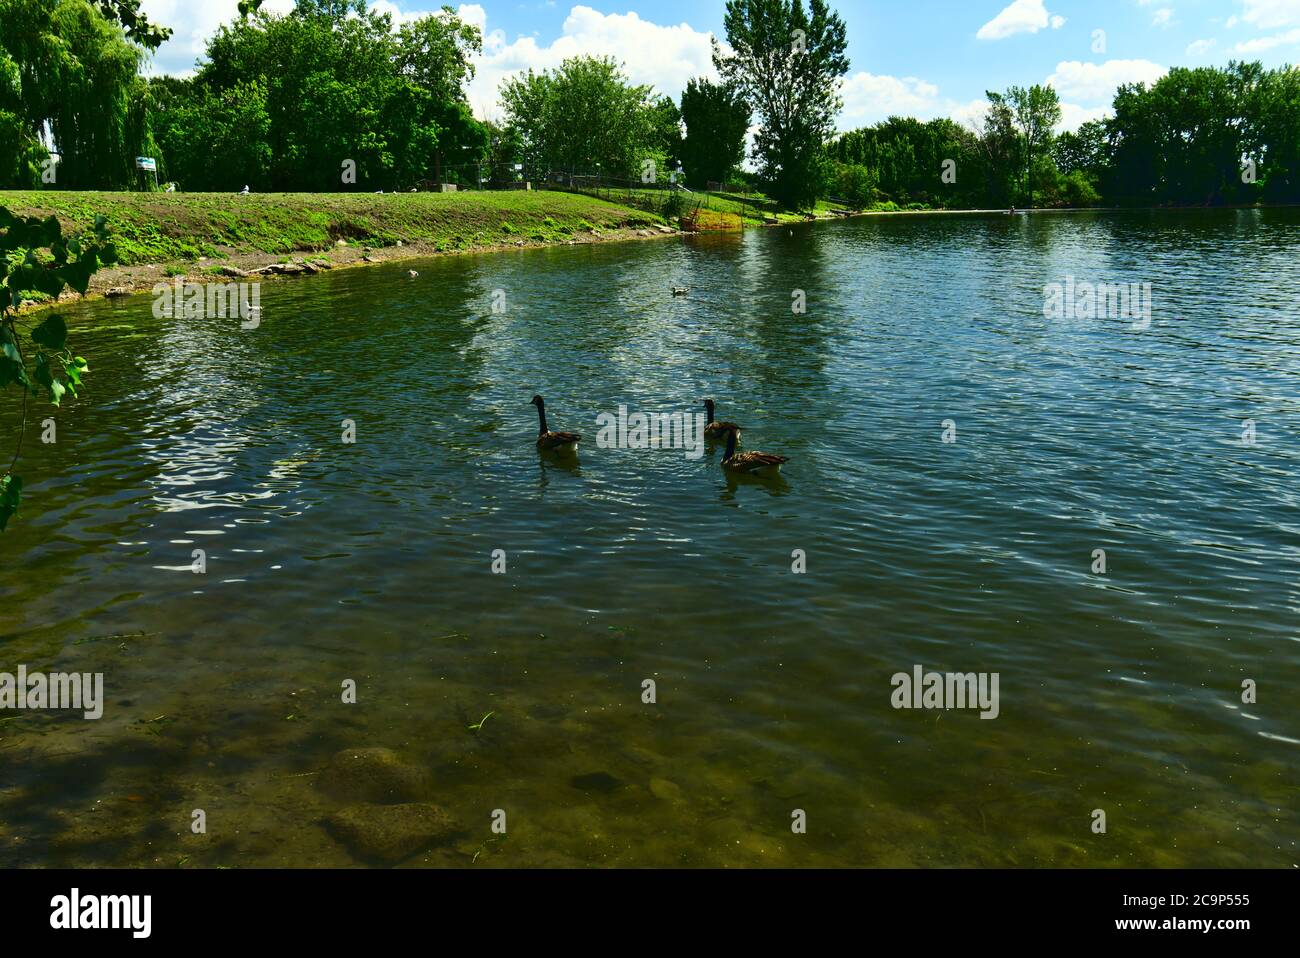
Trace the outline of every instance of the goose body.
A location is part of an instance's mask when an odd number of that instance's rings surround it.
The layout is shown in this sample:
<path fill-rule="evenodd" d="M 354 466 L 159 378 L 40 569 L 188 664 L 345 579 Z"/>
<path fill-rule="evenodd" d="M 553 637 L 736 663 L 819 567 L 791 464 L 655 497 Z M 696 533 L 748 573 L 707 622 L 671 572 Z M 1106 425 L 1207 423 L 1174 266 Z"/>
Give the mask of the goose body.
<path fill-rule="evenodd" d="M 704 399 L 707 416 L 706 425 L 704 429 L 705 437 L 711 439 L 720 439 L 725 437 L 730 429 L 739 432 L 740 428 L 737 424 L 730 422 L 720 422 L 715 419 L 714 403 L 712 399 Z"/>
<path fill-rule="evenodd" d="M 739 433 L 738 429 L 729 429 L 727 433 L 727 447 L 722 463 L 724 469 L 734 473 L 765 478 L 771 478 L 779 474 L 783 464 L 789 461 L 787 457 L 757 452 L 737 453 L 736 449 Z"/>
<path fill-rule="evenodd" d="M 689 288 L 675 286 L 671 288 L 673 296 L 685 296 L 689 292 Z"/>
<path fill-rule="evenodd" d="M 530 402 L 537 407 L 539 418 L 539 432 L 536 444 L 540 451 L 566 454 L 575 452 L 578 443 L 581 439 L 581 435 L 565 432 L 552 431 L 548 429 L 543 397 L 536 394 Z"/>

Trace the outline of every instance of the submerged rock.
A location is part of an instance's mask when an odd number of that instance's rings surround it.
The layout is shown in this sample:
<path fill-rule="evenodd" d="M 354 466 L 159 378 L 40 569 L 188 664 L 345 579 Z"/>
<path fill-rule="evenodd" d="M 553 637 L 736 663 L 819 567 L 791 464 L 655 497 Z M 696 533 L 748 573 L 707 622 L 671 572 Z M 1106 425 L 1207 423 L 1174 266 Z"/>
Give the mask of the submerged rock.
<path fill-rule="evenodd" d="M 610 774 L 602 771 L 573 777 L 571 783 L 573 787 L 586 792 L 611 792 L 621 787 L 624 783 Z"/>
<path fill-rule="evenodd" d="M 682 789 L 675 783 L 669 780 L 655 777 L 650 779 L 649 790 L 658 799 L 671 802 L 679 802 L 683 799 Z"/>
<path fill-rule="evenodd" d="M 444 808 L 424 802 L 392 805 L 352 805 L 334 812 L 325 819 L 326 828 L 358 858 L 370 862 L 390 865 L 395 864 L 432 845 L 447 843 L 457 832 L 457 822 Z"/>
<path fill-rule="evenodd" d="M 318 786 L 332 797 L 345 802 L 368 802 L 392 804 L 423 801 L 432 794 L 432 777 L 426 769 L 406 762 L 392 750 L 385 748 L 345 749 L 337 753 L 318 778 Z"/>

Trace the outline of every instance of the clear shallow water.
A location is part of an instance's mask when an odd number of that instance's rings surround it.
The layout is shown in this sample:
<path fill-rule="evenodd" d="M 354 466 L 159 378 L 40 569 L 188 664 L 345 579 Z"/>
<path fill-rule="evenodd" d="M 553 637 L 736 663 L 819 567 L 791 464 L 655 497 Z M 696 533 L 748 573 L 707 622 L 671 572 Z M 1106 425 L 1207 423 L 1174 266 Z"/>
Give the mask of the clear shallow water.
<path fill-rule="evenodd" d="M 100 722 L 54 713 L 0 712 L 0 851 L 6 864 L 355 865 L 319 821 L 335 807 L 314 778 L 339 748 L 386 746 L 429 769 L 465 836 L 410 860 L 415 865 L 1293 866 L 1298 860 L 1300 520 L 1300 211 L 965 218 L 881 218 L 715 237 L 448 258 L 263 285 L 263 322 L 154 320 L 148 296 L 64 310 L 92 373 L 84 400 L 57 412 L 58 443 L 27 442 L 25 510 L 0 541 L 0 669 L 104 671 L 108 705 Z M 710 454 L 595 448 L 598 413 L 691 410 L 705 394 L 745 427 L 747 446 L 791 456 L 783 484 L 729 483 Z M 891 675 L 913 668 L 1000 673 L 1000 715 L 891 709 Z M 1153 283 L 1153 322 L 1045 320 L 1042 287 L 1065 279 Z M 533 447 L 535 391 L 546 395 L 552 427 L 586 434 L 576 466 L 541 460 Z M 509 840 L 484 846 L 496 808 L 508 812 Z M 207 811 L 208 835 L 189 833 L 191 809 Z M 1259 704 L 1241 705 L 1242 680 L 1259 682 Z M 340 704 L 342 680 L 358 682 L 359 704 Z M 207 550 L 207 575 L 190 572 L 192 549 Z M 506 550 L 508 574 L 491 574 L 491 550 Z M 808 812 L 808 834 L 790 833 L 794 808 Z M 794 288 L 807 291 L 807 315 L 790 314 Z M 791 574 L 793 549 L 807 552 L 807 575 Z M 645 678 L 657 681 L 657 705 L 640 702 Z M 1241 444 L 1243 420 L 1255 420 L 1258 445 Z M 1108 575 L 1090 572 L 1097 548 L 1107 550 Z M 1090 831 L 1095 808 L 1107 811 L 1107 835 Z M 357 443 L 341 443 L 341 420 L 355 420 Z M 490 312 L 494 289 L 506 291 L 506 313 Z M 940 441 L 945 419 L 957 423 L 957 443 Z"/>

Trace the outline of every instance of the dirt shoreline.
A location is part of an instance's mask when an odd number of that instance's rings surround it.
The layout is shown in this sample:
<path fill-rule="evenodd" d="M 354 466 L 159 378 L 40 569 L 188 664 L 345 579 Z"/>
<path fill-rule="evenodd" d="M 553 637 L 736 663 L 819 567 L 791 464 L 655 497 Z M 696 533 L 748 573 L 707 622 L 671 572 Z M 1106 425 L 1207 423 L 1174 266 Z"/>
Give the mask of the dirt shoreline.
<path fill-rule="evenodd" d="M 440 249 L 433 243 L 417 242 L 381 247 L 347 244 L 321 251 L 297 251 L 291 256 L 257 252 L 229 252 L 218 258 L 201 257 L 193 263 L 182 261 L 103 267 L 95 274 L 84 297 L 67 288 L 56 300 L 24 303 L 19 313 L 33 313 L 78 301 L 123 297 L 150 291 L 160 283 L 173 284 L 179 279 L 187 283 L 204 284 L 254 280 L 292 280 L 329 271 L 410 260 L 602 243 L 660 239 L 685 236 L 686 232 L 672 227 L 657 226 L 637 228 L 626 227 L 575 234 L 567 240 L 554 242 L 526 239 L 454 250 Z M 223 268 L 223 273 L 208 272 L 213 267 Z"/>

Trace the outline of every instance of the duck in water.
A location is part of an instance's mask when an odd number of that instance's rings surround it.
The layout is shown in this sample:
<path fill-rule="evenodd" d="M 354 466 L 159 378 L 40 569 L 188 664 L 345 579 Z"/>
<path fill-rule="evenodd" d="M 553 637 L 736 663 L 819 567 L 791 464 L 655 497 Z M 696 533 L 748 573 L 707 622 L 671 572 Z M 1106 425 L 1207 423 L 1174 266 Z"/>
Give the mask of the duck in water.
<path fill-rule="evenodd" d="M 756 452 L 737 453 L 736 448 L 740 431 L 736 428 L 727 429 L 727 445 L 721 467 L 732 473 L 763 478 L 774 478 L 778 476 L 782 465 L 789 461 L 788 457 Z"/>
<path fill-rule="evenodd" d="M 573 433 L 552 431 L 548 429 L 543 397 L 536 394 L 530 402 L 537 407 L 539 419 L 539 432 L 536 444 L 540 451 L 562 454 L 569 454 L 574 453 L 581 436 Z"/>
<path fill-rule="evenodd" d="M 703 400 L 707 415 L 704 431 L 705 438 L 717 440 L 724 438 L 729 430 L 734 429 L 738 431 L 740 427 L 736 424 L 731 422 L 720 422 L 716 420 L 714 400 L 707 398 Z"/>

